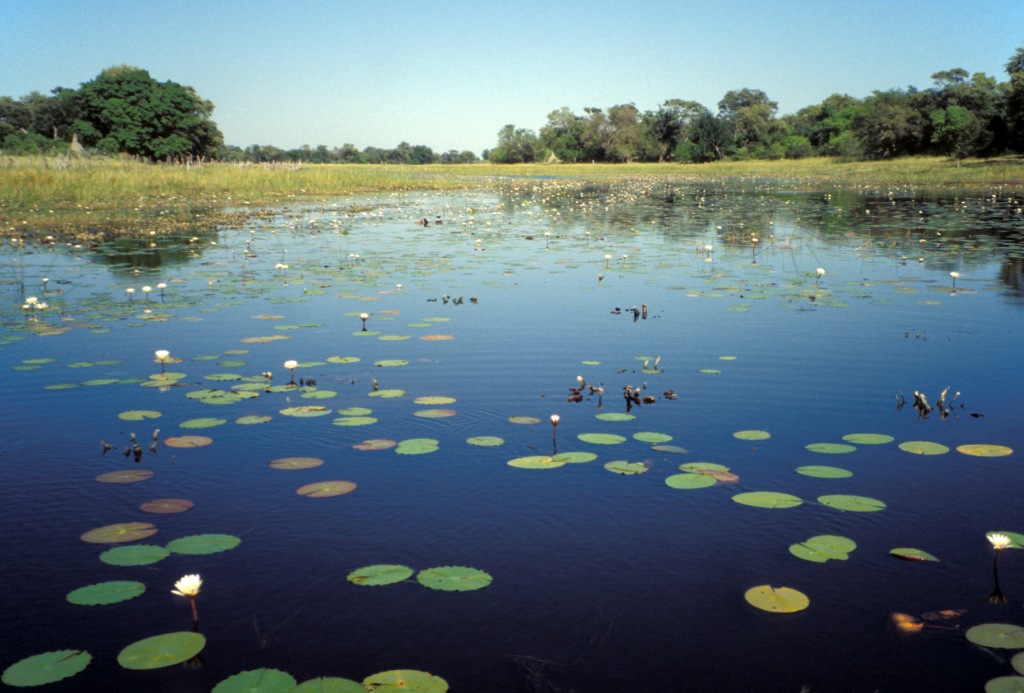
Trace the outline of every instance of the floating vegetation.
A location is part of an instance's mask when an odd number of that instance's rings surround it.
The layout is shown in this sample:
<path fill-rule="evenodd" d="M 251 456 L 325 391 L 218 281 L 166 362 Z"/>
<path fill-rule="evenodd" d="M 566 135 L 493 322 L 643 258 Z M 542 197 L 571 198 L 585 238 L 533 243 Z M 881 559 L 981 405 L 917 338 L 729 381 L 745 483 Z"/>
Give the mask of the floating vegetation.
<path fill-rule="evenodd" d="M 807 465 L 796 468 L 795 471 L 801 475 L 819 478 L 848 478 L 853 476 L 852 472 L 848 470 L 836 467 L 817 465 Z"/>
<path fill-rule="evenodd" d="M 747 492 L 733 495 L 732 500 L 738 503 L 754 507 L 776 509 L 792 508 L 801 505 L 803 502 L 799 497 L 789 494 L 778 492 L 771 492 L 762 491 L 758 492 Z"/>
<path fill-rule="evenodd" d="M 941 455 L 949 452 L 949 448 L 943 445 L 937 443 L 926 441 L 909 441 L 898 444 L 899 449 L 909 453 L 920 455 Z"/>
<path fill-rule="evenodd" d="M 31 656 L 12 664 L 5 669 L 0 680 L 7 685 L 17 687 L 31 687 L 49 684 L 68 678 L 84 670 L 93 659 L 89 652 L 81 650 L 57 650 Z"/>
<path fill-rule="evenodd" d="M 225 534 L 200 534 L 180 538 L 169 542 L 165 548 L 174 553 L 188 555 L 207 555 L 230 550 L 240 545 L 241 539 L 236 536 Z"/>
<path fill-rule="evenodd" d="M 604 466 L 605 469 L 611 472 L 622 475 L 636 475 L 645 473 L 650 470 L 649 464 L 645 462 L 630 462 L 626 460 L 617 460 L 608 462 Z"/>
<path fill-rule="evenodd" d="M 163 442 L 165 446 L 176 448 L 196 448 L 208 446 L 213 443 L 213 439 L 205 436 L 193 435 L 187 435 L 183 436 L 175 436 L 166 438 Z"/>
<path fill-rule="evenodd" d="M 182 631 L 163 634 L 143 639 L 129 645 L 118 654 L 117 661 L 123 668 L 137 670 L 148 670 L 171 666 L 188 661 L 200 653 L 206 644 L 205 636 L 199 633 Z"/>
<path fill-rule="evenodd" d="M 741 440 L 750 441 L 755 441 L 766 440 L 772 437 L 769 432 L 761 430 L 742 430 L 733 433 L 733 437 Z"/>
<path fill-rule="evenodd" d="M 106 564 L 120 566 L 131 566 L 150 565 L 158 562 L 169 556 L 171 552 L 162 546 L 137 544 L 128 546 L 115 547 L 107 550 L 100 554 L 100 560 Z"/>
<path fill-rule="evenodd" d="M 294 470 L 314 468 L 324 464 L 324 460 L 320 458 L 298 456 L 294 457 L 279 458 L 271 461 L 268 466 L 275 469 L 284 470 Z"/>
<path fill-rule="evenodd" d="M 297 680 L 288 673 L 275 669 L 261 668 L 238 673 L 223 680 L 213 687 L 212 693 L 270 693 L 274 691 L 294 691 L 297 684 Z"/>
<path fill-rule="evenodd" d="M 295 490 L 297 494 L 311 498 L 319 498 L 332 497 L 342 495 L 349 493 L 357 488 L 357 484 L 349 481 L 324 481 L 307 484 Z"/>
<path fill-rule="evenodd" d="M 856 447 L 851 445 L 836 443 L 813 443 L 805 446 L 805 449 L 820 454 L 847 454 L 856 451 Z"/>
<path fill-rule="evenodd" d="M 81 540 L 90 543 L 112 544 L 135 541 L 154 535 L 158 530 L 153 524 L 141 522 L 128 522 L 108 525 L 91 530 L 81 535 Z"/>
<path fill-rule="evenodd" d="M 471 591 L 481 589 L 491 584 L 493 577 L 486 572 L 475 568 L 460 566 L 444 566 L 422 570 L 416 576 L 419 583 L 432 589 L 444 591 Z"/>
<path fill-rule="evenodd" d="M 940 560 L 932 554 L 922 550 L 913 548 L 893 548 L 889 553 L 895 557 L 906 561 L 923 562 L 937 562 Z"/>
<path fill-rule="evenodd" d="M 471 445 L 482 447 L 496 447 L 504 444 L 504 439 L 496 436 L 474 436 L 467 439 L 466 442 Z"/>
<path fill-rule="evenodd" d="M 789 547 L 789 552 L 793 555 L 804 560 L 812 562 L 823 563 L 829 560 L 847 560 L 850 554 L 857 546 L 853 540 L 845 537 L 833 535 L 817 535 L 799 543 L 794 544 Z"/>
<path fill-rule="evenodd" d="M 414 569 L 403 565 L 391 564 L 377 564 L 357 569 L 349 573 L 346 579 L 351 582 L 358 585 L 373 586 L 389 585 L 406 580 L 414 575 Z"/>
<path fill-rule="evenodd" d="M 439 449 L 439 440 L 428 438 L 413 438 L 400 441 L 395 449 L 395 453 L 403 455 L 414 455 L 427 454 L 435 452 Z"/>
<path fill-rule="evenodd" d="M 747 602 L 759 609 L 775 613 L 795 613 L 808 608 L 810 601 L 804 593 L 789 587 L 774 587 L 767 584 L 753 587 L 747 590 L 744 596 Z"/>
<path fill-rule="evenodd" d="M 146 587 L 144 583 L 133 581 L 108 581 L 79 588 L 67 594 L 67 601 L 73 604 L 91 606 L 112 604 L 132 599 L 145 593 Z"/>
<path fill-rule="evenodd" d="M 142 511 L 155 514 L 172 514 L 184 512 L 194 507 L 194 503 L 186 499 L 170 498 L 162 498 L 142 503 L 139 507 Z"/>
<path fill-rule="evenodd" d="M 883 510 L 887 507 L 885 503 L 879 500 L 862 496 L 850 495 L 825 495 L 817 497 L 817 501 L 822 504 L 839 510 L 853 512 L 875 512 Z"/>
<path fill-rule="evenodd" d="M 147 480 L 153 477 L 155 473 L 149 470 L 133 469 L 108 472 L 97 476 L 95 480 L 102 483 L 115 484 L 123 484 L 134 483 Z"/>

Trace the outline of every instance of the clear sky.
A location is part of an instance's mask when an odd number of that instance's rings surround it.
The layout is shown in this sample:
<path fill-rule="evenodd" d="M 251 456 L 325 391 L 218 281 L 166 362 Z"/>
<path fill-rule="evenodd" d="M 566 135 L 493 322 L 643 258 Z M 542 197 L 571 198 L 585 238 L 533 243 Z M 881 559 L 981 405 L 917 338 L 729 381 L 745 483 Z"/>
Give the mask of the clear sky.
<path fill-rule="evenodd" d="M 395 147 L 401 141 L 429 146 L 438 154 L 451 149 L 479 152 L 495 145 L 497 132 L 507 122 L 539 132 L 551 111 L 566 106 L 582 116 L 584 107 L 607 107 L 630 102 L 643 112 L 674 98 L 697 101 L 712 109 L 727 91 L 747 87 L 761 90 L 778 103 L 780 114 L 792 113 L 838 92 L 861 98 L 876 90 L 910 86 L 928 88 L 934 72 L 959 67 L 1007 81 L 1004 65 L 1024 40 L 1024 0 L 523 0 L 0 0 L 0 94 L 18 98 L 34 90 L 47 93 L 56 86 L 77 87 L 112 65 L 127 64 L 147 69 L 155 79 L 189 85 L 215 105 L 214 119 L 230 145 L 270 144 L 287 149 L 304 145 Z"/>

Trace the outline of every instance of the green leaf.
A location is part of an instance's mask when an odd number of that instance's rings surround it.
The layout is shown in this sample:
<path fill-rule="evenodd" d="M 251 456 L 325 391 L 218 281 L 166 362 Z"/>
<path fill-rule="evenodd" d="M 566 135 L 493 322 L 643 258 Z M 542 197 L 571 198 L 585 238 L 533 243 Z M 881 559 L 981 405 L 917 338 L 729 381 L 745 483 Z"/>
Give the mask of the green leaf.
<path fill-rule="evenodd" d="M 394 367 L 405 366 L 409 364 L 409 361 L 401 359 L 390 359 L 386 360 L 381 360 L 377 361 L 374 365 L 378 367 Z"/>
<path fill-rule="evenodd" d="M 136 522 L 120 523 L 97 528 L 83 534 L 80 538 L 84 541 L 90 543 L 120 543 L 134 541 L 153 535 L 158 531 L 156 527 L 150 523 Z"/>
<path fill-rule="evenodd" d="M 929 562 L 939 562 L 938 558 L 931 554 L 922 550 L 913 548 L 893 548 L 889 553 L 895 557 L 908 561 Z"/>
<path fill-rule="evenodd" d="M 765 440 L 771 438 L 771 434 L 769 432 L 761 430 L 742 430 L 733 433 L 733 437 L 741 440 L 752 441 Z"/>
<path fill-rule="evenodd" d="M 206 417 L 208 418 L 196 418 L 185 421 L 179 424 L 179 427 L 185 429 L 198 429 L 216 427 L 227 423 L 226 419 L 212 418 Z"/>
<path fill-rule="evenodd" d="M 368 416 L 344 416 L 336 418 L 331 423 L 336 426 L 347 427 L 356 427 L 376 424 L 380 421 L 377 418 Z"/>
<path fill-rule="evenodd" d="M 108 581 L 79 588 L 69 593 L 66 598 L 71 604 L 92 606 L 97 605 L 106 605 L 128 600 L 139 596 L 145 592 L 146 587 L 142 582 L 128 581 Z"/>
<path fill-rule="evenodd" d="M 799 467 L 795 471 L 802 475 L 819 478 L 848 478 L 853 476 L 853 473 L 845 469 L 829 466 L 808 465 Z"/>
<path fill-rule="evenodd" d="M 597 455 L 590 452 L 563 452 L 553 456 L 553 461 L 569 464 L 573 464 L 586 463 L 597 459 Z"/>
<path fill-rule="evenodd" d="M 359 417 L 368 416 L 373 413 L 372 409 L 364 407 L 351 407 L 347 408 L 339 409 L 335 412 L 341 416 L 348 416 Z"/>
<path fill-rule="evenodd" d="M 161 412 L 149 410 L 131 410 L 119 413 L 117 418 L 128 421 L 140 421 L 148 419 L 156 419 L 162 416 Z"/>
<path fill-rule="evenodd" d="M 813 452 L 824 454 L 845 454 L 853 452 L 857 449 L 855 446 L 837 443 L 815 443 L 804 446 L 806 449 Z"/>
<path fill-rule="evenodd" d="M 170 542 L 165 546 L 170 552 L 187 555 L 205 555 L 217 553 L 233 549 L 241 543 L 241 539 L 237 536 L 225 534 L 199 534 L 180 538 Z"/>
<path fill-rule="evenodd" d="M 819 503 L 844 511 L 859 512 L 874 512 L 883 510 L 887 507 L 885 503 L 879 500 L 862 496 L 850 495 L 824 495 L 817 498 Z"/>
<path fill-rule="evenodd" d="M 306 469 L 318 467 L 324 465 L 324 460 L 320 458 L 300 456 L 280 458 L 271 461 L 268 466 L 275 469 L 284 470 L 293 470 Z"/>
<path fill-rule="evenodd" d="M 1024 693 L 1024 676 L 1008 675 L 991 679 L 986 682 L 984 689 L 985 693 Z"/>
<path fill-rule="evenodd" d="M 317 405 L 302 405 L 302 406 L 288 407 L 279 411 L 283 415 L 301 418 L 306 418 L 324 416 L 332 413 L 332 409 Z"/>
<path fill-rule="evenodd" d="M 645 462 L 629 462 L 626 460 L 616 460 L 606 463 L 604 466 L 605 469 L 611 472 L 622 475 L 638 475 L 649 471 L 650 467 Z"/>
<path fill-rule="evenodd" d="M 796 507 L 804 502 L 798 497 L 790 494 L 775 492 L 748 492 L 735 495 L 731 498 L 736 502 L 755 507 L 775 509 Z"/>
<path fill-rule="evenodd" d="M 581 441 L 593 444 L 608 445 L 619 444 L 625 442 L 626 438 L 622 436 L 614 434 L 594 433 L 584 433 L 577 436 Z"/>
<path fill-rule="evenodd" d="M 352 680 L 338 677 L 321 677 L 308 680 L 300 684 L 289 692 L 292 693 L 367 693 L 367 689 L 360 683 Z"/>
<path fill-rule="evenodd" d="M 247 415 L 235 419 L 235 423 L 241 425 L 253 425 L 265 423 L 271 421 L 272 417 L 268 415 Z"/>
<path fill-rule="evenodd" d="M 987 623 L 974 626 L 966 631 L 965 635 L 968 641 L 983 647 L 1011 649 L 1024 649 L 1024 626 L 1013 624 Z"/>
<path fill-rule="evenodd" d="M 666 443 L 673 439 L 672 435 L 654 432 L 645 432 L 647 431 L 634 433 L 632 437 L 637 441 L 651 443 L 653 444 Z"/>
<path fill-rule="evenodd" d="M 348 494 L 357 488 L 357 484 L 353 482 L 341 480 L 332 480 L 330 481 L 324 481 L 307 484 L 297 489 L 296 493 L 311 498 L 318 498 L 331 497 Z"/>
<path fill-rule="evenodd" d="M 999 457 L 1011 455 L 1014 451 L 1006 446 L 990 444 L 967 444 L 958 446 L 956 449 L 963 454 L 981 457 Z"/>
<path fill-rule="evenodd" d="M 170 555 L 169 551 L 160 545 L 136 545 L 117 547 L 109 549 L 100 555 L 100 560 L 106 564 L 118 566 L 131 566 L 148 565 L 156 563 Z"/>
<path fill-rule="evenodd" d="M 845 537 L 833 535 L 819 535 L 810 538 L 800 543 L 794 544 L 789 547 L 790 553 L 799 558 L 813 562 L 823 563 L 829 560 L 847 560 L 850 552 L 856 548 L 856 543 Z"/>
<path fill-rule="evenodd" d="M 395 564 L 378 564 L 360 568 L 348 574 L 347 579 L 356 585 L 375 586 L 394 584 L 405 580 L 414 575 L 414 570 L 407 566 Z"/>
<path fill-rule="evenodd" d="M 943 445 L 937 443 L 926 441 L 908 441 L 898 445 L 898 447 L 908 453 L 923 455 L 937 455 L 944 454 L 949 452 L 949 448 Z"/>
<path fill-rule="evenodd" d="M 496 436 L 475 436 L 467 439 L 466 442 L 471 445 L 486 447 L 499 446 L 504 444 L 504 439 Z"/>
<path fill-rule="evenodd" d="M 750 588 L 745 594 L 746 601 L 757 608 L 774 613 L 793 613 L 806 609 L 809 605 L 809 599 L 803 592 L 787 587 L 780 587 L 776 588 L 766 584 Z"/>
<path fill-rule="evenodd" d="M 447 591 L 469 591 L 484 588 L 492 582 L 492 576 L 484 571 L 470 567 L 456 566 L 443 566 L 422 570 L 417 575 L 417 580 L 423 585 L 432 589 Z"/>
<path fill-rule="evenodd" d="M 290 693 L 295 687 L 297 682 L 291 675 L 276 669 L 262 668 L 242 672 L 221 681 L 213 688 L 212 693 Z"/>
<path fill-rule="evenodd" d="M 557 460 L 550 456 L 539 456 L 527 456 L 511 459 L 506 463 L 510 466 L 523 469 L 551 469 L 563 466 L 566 462 L 565 461 Z"/>
<path fill-rule="evenodd" d="M 205 637 L 200 633 L 181 631 L 154 636 L 140 640 L 125 647 L 119 654 L 117 658 L 119 664 L 126 669 L 145 670 L 167 667 L 187 661 L 202 651 L 206 641 Z"/>
<path fill-rule="evenodd" d="M 376 397 L 386 399 L 403 397 L 406 393 L 406 391 L 399 389 L 383 389 L 385 390 L 380 390 L 369 393 L 369 397 Z"/>
<path fill-rule="evenodd" d="M 56 682 L 72 676 L 84 670 L 91 662 L 92 656 L 88 651 L 67 649 L 42 653 L 25 658 L 7 667 L 0 678 L 4 684 L 16 687 L 38 686 Z"/>
<path fill-rule="evenodd" d="M 632 414 L 609 412 L 604 413 L 600 413 L 594 416 L 599 420 L 617 422 L 631 421 L 636 419 L 636 416 Z"/>
<path fill-rule="evenodd" d="M 415 455 L 432 453 L 439 449 L 439 441 L 435 439 L 425 438 L 413 438 L 400 441 L 395 449 L 396 454 L 409 455 Z"/>
<path fill-rule="evenodd" d="M 884 434 L 857 433 L 845 435 L 841 438 L 848 443 L 856 444 L 867 445 L 885 444 L 893 441 L 894 437 Z"/>
<path fill-rule="evenodd" d="M 671 488 L 689 490 L 713 486 L 717 483 L 713 476 L 697 473 L 681 473 L 669 476 L 665 479 L 665 483 Z"/>
<path fill-rule="evenodd" d="M 390 693 L 445 693 L 448 689 L 448 683 L 442 678 L 423 671 L 405 669 L 382 672 L 366 677 L 362 683 L 366 690 L 373 692 Z"/>

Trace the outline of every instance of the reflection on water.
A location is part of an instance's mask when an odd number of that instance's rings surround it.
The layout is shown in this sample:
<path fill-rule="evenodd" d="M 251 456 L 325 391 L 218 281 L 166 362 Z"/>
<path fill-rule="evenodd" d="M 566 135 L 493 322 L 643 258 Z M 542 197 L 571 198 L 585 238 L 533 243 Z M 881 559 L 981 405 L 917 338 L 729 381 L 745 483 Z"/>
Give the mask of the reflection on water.
<path fill-rule="evenodd" d="M 1020 622 L 993 594 L 991 531 L 1019 532 L 1020 449 L 1021 241 L 1019 202 L 1002 196 L 918 196 L 906 191 L 808 191 L 765 181 L 696 185 L 644 179 L 612 183 L 509 179 L 490 192 L 376 195 L 279 210 L 215 237 L 121 241 L 90 249 L 27 241 L 0 253 L 3 431 L 0 547 L 10 559 L 0 605 L 13 633 L 2 666 L 50 649 L 83 648 L 94 656 L 89 668 L 52 690 L 206 690 L 241 670 L 273 666 L 302 681 L 323 675 L 361 679 L 387 669 L 416 668 L 445 677 L 453 691 L 617 691 L 670 690 L 977 690 L 1010 667 L 966 643 L 962 631 L 982 622 Z M 111 567 L 80 534 L 121 522 L 153 522 L 160 530 L 143 544 L 214 532 L 242 538 L 237 549 L 208 555 L 173 555 L 147 566 Z M 132 673 L 117 666 L 117 652 L 137 639 L 191 627 L 190 609 L 169 592 L 177 579 L 202 574 L 203 665 Z M 356 587 L 344 578 L 354 569 L 383 562 L 424 569 L 452 564 L 485 570 L 494 581 L 479 591 L 438 592 L 411 581 L 379 587 Z M 136 599 L 92 608 L 67 603 L 70 590 L 107 580 L 139 580 L 148 588 Z M 744 602 L 745 591 L 764 583 L 807 593 L 811 607 L 797 614 L 767 614 Z M 842 535 L 857 544 L 846 560 L 801 561 L 788 548 L 817 535 Z M 519 469 L 506 462 L 552 450 L 551 414 L 558 414 L 557 452 L 593 452 L 598 459 L 549 469 Z M 698 460 L 723 465 L 730 474 L 710 488 L 672 489 L 664 481 Z M 893 627 L 891 613 L 919 615 L 964 608 L 959 618 L 912 634 Z M 806 448 L 857 433 L 886 434 L 895 440 L 829 456 Z M 436 439 L 438 451 L 420 455 L 354 448 L 366 440 Z M 741 506 L 732 496 L 759 490 L 793 494 L 804 502 L 793 509 Z M 837 493 L 881 500 L 881 512 L 843 512 L 816 499 Z M 305 498 L 295 489 L 324 479 L 353 481 L 355 491 L 335 498 Z M 897 407 L 919 390 L 933 404 L 948 386 L 948 416 Z M 138 506 L 161 497 L 194 502 L 187 512 L 154 516 Z M 97 475 L 125 469 L 153 470 L 153 478 L 130 484 L 99 484 Z M 267 463 L 295 455 L 320 458 L 322 466 L 282 472 Z M 1008 446 L 1010 457 L 969 457 L 956 447 L 981 443 Z M 1012 607 L 1016 551 L 1006 550 L 998 569 Z M 940 444 L 946 454 L 917 456 L 896 447 L 911 440 Z M 927 551 L 939 562 L 902 562 L 888 553 L 901 547 Z M 804 466 L 837 466 L 853 475 L 827 479 L 795 472 Z M 629 477 L 606 470 L 611 462 L 643 463 L 650 471 Z M 210 445 L 178 448 L 163 443 L 185 435 L 207 435 Z M 618 445 L 584 442 L 587 432 L 621 435 Z M 657 449 L 639 433 L 671 435 L 671 448 Z M 287 388 L 291 359 L 306 389 Z M 735 432 L 767 430 L 766 440 L 740 440 Z M 501 445 L 470 445 L 476 436 L 501 437 Z M 160 348 L 181 361 L 154 362 Z M 343 421 L 355 407 L 366 425 Z M 137 466 L 131 440 L 145 443 Z M 48 308 L 22 307 L 31 295 Z M 455 416 L 423 416 L 439 406 Z"/>

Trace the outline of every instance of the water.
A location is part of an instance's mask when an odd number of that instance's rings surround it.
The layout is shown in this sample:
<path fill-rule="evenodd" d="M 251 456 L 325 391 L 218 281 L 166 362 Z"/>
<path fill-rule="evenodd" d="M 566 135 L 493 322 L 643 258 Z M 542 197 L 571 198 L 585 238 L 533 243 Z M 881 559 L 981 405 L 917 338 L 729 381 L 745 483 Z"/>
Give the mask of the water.
<path fill-rule="evenodd" d="M 698 186 L 639 180 L 606 185 L 516 180 L 489 192 L 368 196 L 284 209 L 213 237 L 133 240 L 89 249 L 33 242 L 3 251 L 0 395 L 4 401 L 0 533 L 5 565 L 3 667 L 40 652 L 75 647 L 93 654 L 89 667 L 49 691 L 203 691 L 244 670 L 271 666 L 303 681 L 324 675 L 355 679 L 390 669 L 421 669 L 445 678 L 453 691 L 801 690 L 822 691 L 980 690 L 989 678 L 1011 674 L 1007 650 L 982 650 L 964 639 L 965 629 L 985 622 L 1021 623 L 1020 556 L 1004 551 L 999 574 L 1010 604 L 990 604 L 993 554 L 986 531 L 1024 532 L 1021 516 L 1020 344 L 1024 336 L 1020 202 L 1002 195 L 924 197 L 900 190 L 809 192 L 763 181 Z M 174 555 L 149 566 L 116 567 L 97 558 L 108 547 L 79 540 L 89 529 L 121 522 L 152 522 L 160 529 L 146 545 L 204 533 L 235 534 L 243 543 L 233 550 L 204 556 Z M 205 580 L 197 604 L 207 644 L 198 663 L 135 673 L 117 665 L 120 649 L 143 637 L 192 628 L 188 604 L 169 590 L 187 572 Z M 344 579 L 354 569 L 378 563 L 475 567 L 494 577 L 481 591 L 441 592 L 415 582 L 365 588 Z M 301 362 L 294 375 L 336 395 L 307 400 L 299 390 L 270 392 L 230 405 L 208 405 L 186 394 L 246 383 L 209 377 L 221 373 L 284 386 L 289 358 Z M 68 591 L 107 580 L 139 580 L 147 589 L 139 598 L 99 607 L 68 604 Z M 746 589 L 761 584 L 793 587 L 809 596 L 810 608 L 795 614 L 767 614 L 744 601 Z M 791 556 L 787 547 L 820 533 L 846 536 L 858 544 L 848 560 L 813 563 Z M 697 460 L 727 465 L 740 481 L 697 490 L 672 490 L 663 480 Z M 545 470 L 514 469 L 509 459 L 552 453 L 551 413 L 558 413 L 557 451 L 593 451 L 596 461 Z M 436 438 L 439 451 L 419 456 L 352 448 L 365 439 Z M 818 455 L 804 446 L 877 432 L 895 439 L 842 455 Z M 750 491 L 784 491 L 805 500 L 798 508 L 771 510 L 740 505 L 731 496 Z M 920 614 L 964 608 L 963 616 L 907 634 L 891 626 L 890 613 Z M 842 512 L 816 502 L 824 494 L 854 494 L 884 501 L 881 513 Z M 349 495 L 313 500 L 294 493 L 303 484 L 332 478 L 359 484 Z M 148 387 L 157 348 L 183 360 L 165 367 L 184 376 L 175 387 Z M 194 433 L 214 439 L 208 447 L 147 450 L 155 427 L 161 439 Z M 604 421 L 594 415 L 627 410 L 621 391 L 629 384 L 657 401 L 631 409 L 632 422 Z M 148 515 L 138 505 L 156 498 L 189 498 L 196 507 L 178 515 Z M 951 411 L 922 418 L 911 406 L 915 389 L 934 403 L 948 386 Z M 129 468 L 151 469 L 153 478 L 134 484 L 98 484 L 96 475 Z M 336 409 L 366 407 L 379 422 L 359 427 L 332 425 Z M 661 452 L 631 437 L 641 431 L 665 433 L 687 453 Z M 322 467 L 285 472 L 266 465 L 288 455 L 321 457 Z M 854 472 L 849 479 L 819 479 L 795 473 L 801 465 L 834 465 Z M 948 454 L 915 457 L 896 446 L 914 439 L 941 443 Z M 978 442 L 1008 446 L 1011 456 L 966 456 L 955 447 Z M 610 460 L 646 461 L 649 473 L 623 477 L 602 468 Z M 919 547 L 941 561 L 915 564 L 888 555 L 894 547 Z M 300 404 L 328 407 L 326 416 L 298 419 L 280 411 Z M 627 439 L 617 446 L 582 443 L 581 433 L 617 433 Z M 605 393 L 566 402 L 579 376 Z M 145 450 L 138 465 L 121 453 L 133 432 Z M 158 419 L 126 422 L 117 415 L 130 410 L 157 410 Z M 732 434 L 749 428 L 770 432 L 768 440 L 742 441 Z M 208 416 L 225 424 L 189 430 L 179 424 Z M 469 446 L 471 436 L 500 436 L 501 447 Z M 44 312 L 20 309 L 28 294 L 51 304 Z M 440 406 L 457 413 L 430 420 L 413 413 Z M 417 405 L 424 396 L 451 396 L 451 405 Z M 258 426 L 234 423 L 248 414 L 273 417 Z M 375 381 L 403 397 L 371 397 Z M 414 220 L 441 216 L 444 224 L 421 228 Z M 647 319 L 634 319 L 630 309 L 647 305 Z M 536 417 L 534 425 L 511 424 L 514 416 Z"/>

